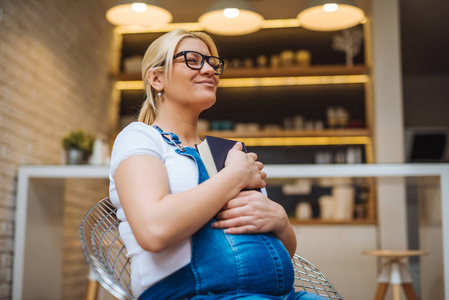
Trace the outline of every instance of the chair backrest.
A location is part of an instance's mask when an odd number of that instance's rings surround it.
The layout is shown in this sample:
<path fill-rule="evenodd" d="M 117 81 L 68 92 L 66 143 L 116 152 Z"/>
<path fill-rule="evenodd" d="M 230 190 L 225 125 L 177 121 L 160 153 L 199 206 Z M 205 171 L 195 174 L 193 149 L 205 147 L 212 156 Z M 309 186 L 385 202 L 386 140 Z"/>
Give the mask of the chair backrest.
<path fill-rule="evenodd" d="M 116 209 L 108 197 L 100 201 L 89 210 L 83 219 L 80 226 L 80 237 L 82 250 L 85 258 L 91 270 L 91 274 L 106 290 L 119 299 L 135 299 L 132 295 L 131 287 L 130 268 L 130 261 L 126 256 L 127 252 L 118 230 L 119 221 L 116 216 Z"/>
<path fill-rule="evenodd" d="M 132 295 L 130 279 L 130 261 L 126 256 L 126 251 L 125 246 L 119 235 L 118 229 L 119 221 L 116 216 L 116 209 L 108 197 L 100 201 L 89 210 L 83 219 L 80 226 L 80 237 L 82 249 L 87 262 L 91 270 L 97 281 L 109 292 L 119 299 L 135 299 Z M 343 299 L 325 276 L 311 263 L 298 255 L 295 255 L 292 260 L 295 273 L 295 281 L 294 286 L 297 291 L 302 290 L 320 295 L 321 297 L 331 299 Z"/>
<path fill-rule="evenodd" d="M 292 260 L 295 273 L 295 280 L 294 285 L 296 290 L 302 290 L 306 291 L 310 293 L 315 293 L 319 295 L 324 298 L 344 300 L 331 283 L 325 276 L 324 274 L 317 269 L 314 265 L 304 258 L 296 254 L 295 254 Z"/>

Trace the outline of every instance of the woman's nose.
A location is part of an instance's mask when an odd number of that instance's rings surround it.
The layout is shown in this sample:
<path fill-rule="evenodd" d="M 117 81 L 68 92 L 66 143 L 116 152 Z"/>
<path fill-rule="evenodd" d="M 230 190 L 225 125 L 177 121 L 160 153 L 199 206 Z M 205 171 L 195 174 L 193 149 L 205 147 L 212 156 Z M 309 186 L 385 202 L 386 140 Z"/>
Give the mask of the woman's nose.
<path fill-rule="evenodd" d="M 203 65 L 200 71 L 202 72 L 200 73 L 209 74 L 215 74 L 215 69 L 206 61 L 208 60 L 206 60 Z"/>

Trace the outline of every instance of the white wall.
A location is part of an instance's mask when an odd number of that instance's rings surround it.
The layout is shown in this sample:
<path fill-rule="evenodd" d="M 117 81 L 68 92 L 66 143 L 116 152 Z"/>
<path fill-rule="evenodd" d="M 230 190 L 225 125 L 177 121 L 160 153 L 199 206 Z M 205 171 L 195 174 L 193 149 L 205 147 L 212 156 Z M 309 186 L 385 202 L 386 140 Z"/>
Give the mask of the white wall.
<path fill-rule="evenodd" d="M 328 278 L 345 300 L 353 300 L 370 299 L 374 296 L 377 285 L 377 281 L 376 258 L 361 255 L 362 250 L 367 250 L 376 249 L 377 230 L 375 225 L 296 225 L 294 228 L 297 238 L 298 245 L 296 253 L 310 261 L 313 264 Z"/>
<path fill-rule="evenodd" d="M 420 281 L 421 299 L 444 299 L 444 281 L 443 258 L 442 223 L 442 219 L 441 190 L 438 178 L 419 178 L 417 182 L 417 192 L 419 223 L 419 245 L 420 249 L 427 251 L 428 255 L 421 257 L 420 262 Z"/>

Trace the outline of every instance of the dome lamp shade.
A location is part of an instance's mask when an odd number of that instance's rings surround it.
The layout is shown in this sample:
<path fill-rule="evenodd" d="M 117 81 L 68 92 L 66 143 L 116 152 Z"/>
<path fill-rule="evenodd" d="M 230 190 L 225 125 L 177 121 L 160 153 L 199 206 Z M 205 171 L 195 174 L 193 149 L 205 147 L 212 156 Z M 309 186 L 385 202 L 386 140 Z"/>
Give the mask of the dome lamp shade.
<path fill-rule="evenodd" d="M 202 15 L 200 17 L 198 21 L 203 28 L 208 32 L 220 35 L 243 35 L 252 33 L 260 30 L 264 20 L 263 16 L 256 12 L 250 4 L 242 0 L 218 0 Z"/>
<path fill-rule="evenodd" d="M 333 31 L 347 29 L 363 22 L 365 18 L 364 12 L 350 0 L 312 0 L 303 11 L 300 12 L 297 17 L 301 26 L 307 29 L 319 31 Z"/>
<path fill-rule="evenodd" d="M 109 9 L 106 14 L 106 17 L 109 22 L 117 26 L 154 26 L 166 24 L 171 22 L 173 17 L 169 11 L 162 7 L 160 3 L 156 0 L 137 0 L 133 1 L 119 0 L 116 5 Z"/>

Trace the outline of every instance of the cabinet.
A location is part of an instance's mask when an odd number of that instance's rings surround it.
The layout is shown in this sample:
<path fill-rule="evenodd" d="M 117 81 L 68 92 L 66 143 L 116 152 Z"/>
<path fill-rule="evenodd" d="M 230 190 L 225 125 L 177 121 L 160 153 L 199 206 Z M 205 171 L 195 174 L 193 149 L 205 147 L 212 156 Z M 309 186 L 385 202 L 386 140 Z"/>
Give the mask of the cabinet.
<path fill-rule="evenodd" d="M 289 215 L 290 223 L 295 224 L 318 225 L 365 225 L 376 224 L 375 187 L 375 179 L 370 177 L 360 178 L 273 178 L 269 176 L 267 180 L 267 191 L 271 199 L 281 204 Z"/>
<path fill-rule="evenodd" d="M 345 162 L 349 160 L 349 150 L 353 151 L 356 158 L 351 162 L 373 162 L 372 145 L 372 134 L 370 126 L 370 69 L 365 65 L 364 44 L 360 54 L 354 58 L 355 65 L 348 68 L 345 64 L 345 54 L 332 49 L 332 38 L 339 32 L 313 32 L 300 28 L 286 28 L 282 29 L 266 29 L 250 35 L 233 37 L 213 36 L 219 48 L 220 55 L 227 60 L 229 66 L 220 78 L 220 84 L 217 93 L 217 103 L 211 108 L 203 112 L 200 117 L 209 122 L 209 130 L 202 130 L 201 135 L 212 135 L 244 141 L 249 149 L 261 153 L 266 163 L 307 163 L 322 162 L 326 163 Z M 287 66 L 275 67 L 256 67 L 259 55 L 264 55 L 267 59 L 286 50 L 297 51 L 301 49 L 309 51 L 312 57 L 310 66 L 300 66 L 293 63 Z M 162 33 L 124 34 L 123 43 L 123 60 L 137 54 L 142 55 L 149 44 Z M 123 88 L 122 93 L 122 117 L 135 115 L 143 98 L 143 90 Z M 343 128 L 336 128 L 330 124 L 327 114 L 329 109 L 343 108 L 350 114 L 349 121 Z M 139 87 L 140 74 L 124 73 L 116 76 L 121 85 L 134 82 Z M 302 126 L 296 126 L 294 121 L 301 121 L 302 116 Z M 245 67 L 234 67 L 246 63 Z"/>

